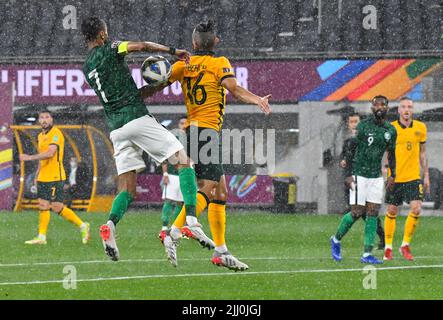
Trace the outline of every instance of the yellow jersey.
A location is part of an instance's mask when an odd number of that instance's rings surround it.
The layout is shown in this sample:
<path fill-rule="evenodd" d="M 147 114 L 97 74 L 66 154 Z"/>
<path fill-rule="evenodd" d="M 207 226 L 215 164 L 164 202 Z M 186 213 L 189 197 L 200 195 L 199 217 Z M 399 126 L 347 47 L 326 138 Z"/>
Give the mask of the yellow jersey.
<path fill-rule="evenodd" d="M 190 62 L 187 66 L 183 61 L 176 62 L 172 67 L 172 72 L 169 81 L 171 83 L 178 81 L 180 82 L 184 97 L 187 110 L 187 120 L 186 127 L 192 124 L 199 127 L 210 128 L 220 131 L 222 127 L 226 101 L 226 91 L 220 83 L 226 78 L 231 77 L 235 77 L 233 69 L 229 61 L 226 57 L 214 57 L 211 52 L 200 52 L 190 58 Z"/>
<path fill-rule="evenodd" d="M 397 120 L 391 123 L 396 129 L 397 133 L 396 148 L 395 152 L 396 158 L 396 175 L 395 182 L 402 183 L 417 180 L 421 178 L 420 173 L 420 145 L 426 143 L 427 133 L 427 129 L 425 124 L 417 120 L 413 120 L 410 126 L 406 127 Z"/>
<path fill-rule="evenodd" d="M 48 151 L 50 145 L 54 145 L 58 148 L 56 152 L 50 159 L 40 160 L 40 170 L 38 176 L 37 181 L 44 182 L 49 182 L 62 181 L 66 179 L 66 176 L 63 164 L 64 150 L 64 137 L 62 133 L 58 128 L 52 127 L 47 133 L 41 132 L 38 136 L 38 152 L 40 153 Z"/>

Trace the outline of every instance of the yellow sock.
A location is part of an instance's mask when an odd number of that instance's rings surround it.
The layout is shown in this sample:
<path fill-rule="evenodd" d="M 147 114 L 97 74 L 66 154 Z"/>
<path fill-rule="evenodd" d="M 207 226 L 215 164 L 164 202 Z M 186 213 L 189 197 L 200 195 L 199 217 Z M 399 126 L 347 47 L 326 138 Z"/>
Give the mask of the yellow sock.
<path fill-rule="evenodd" d="M 389 213 L 387 213 L 385 217 L 384 223 L 385 235 L 385 246 L 392 249 L 392 245 L 395 231 L 396 223 L 396 216 Z"/>
<path fill-rule="evenodd" d="M 39 213 L 39 235 L 43 235 L 46 236 L 47 232 L 48 225 L 50 221 L 50 211 L 48 210 L 41 210 Z"/>
<path fill-rule="evenodd" d="M 414 233 L 417 225 L 418 223 L 419 215 L 413 214 L 415 213 L 410 212 L 407 217 L 404 230 L 403 245 L 408 244 L 411 242 Z"/>
<path fill-rule="evenodd" d="M 80 227 L 83 223 L 83 222 L 70 208 L 66 207 L 65 206 L 59 214 L 60 216 L 76 225 L 76 226 Z"/>
<path fill-rule="evenodd" d="M 215 203 L 211 202 L 208 207 L 208 219 L 210 226 L 211 233 L 216 247 L 225 245 L 226 218 L 226 205 L 224 204 Z"/>
<path fill-rule="evenodd" d="M 201 192 L 197 192 L 197 193 L 196 216 L 199 217 L 201 213 L 205 210 L 208 205 L 208 200 L 206 196 Z M 173 224 L 176 227 L 181 229 L 184 225 L 186 221 L 186 212 L 184 204 L 179 214 Z"/>

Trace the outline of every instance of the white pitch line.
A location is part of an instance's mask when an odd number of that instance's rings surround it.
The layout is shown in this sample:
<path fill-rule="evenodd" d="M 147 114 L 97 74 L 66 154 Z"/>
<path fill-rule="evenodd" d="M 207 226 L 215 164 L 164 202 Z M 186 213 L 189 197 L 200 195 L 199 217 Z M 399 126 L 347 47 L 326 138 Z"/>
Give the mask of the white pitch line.
<path fill-rule="evenodd" d="M 242 272 L 204 273 L 174 274 L 167 275 L 157 274 L 149 275 L 127 276 L 81 279 L 75 280 L 78 282 L 96 282 L 107 281 L 130 280 L 142 279 L 165 278 L 201 277 L 226 276 L 242 276 L 255 275 L 278 274 L 287 274 L 310 273 L 325 273 L 348 272 L 364 271 L 364 268 L 351 268 L 349 269 L 311 269 L 289 270 L 261 271 L 251 271 Z M 390 267 L 375 267 L 377 271 L 392 270 L 417 269 L 443 268 L 443 264 L 441 265 L 404 266 Z M 42 281 L 5 282 L 0 283 L 0 286 L 21 285 L 48 284 L 57 283 L 62 283 L 66 280 L 44 280 Z"/>
<path fill-rule="evenodd" d="M 63 265 L 88 264 L 115 264 L 115 262 L 108 260 L 81 260 L 77 261 L 64 261 L 42 262 L 20 263 L 0 264 L 0 268 L 5 267 L 25 267 L 40 266 Z M 330 259 L 330 256 L 325 256 L 321 257 L 239 257 L 239 259 L 246 260 L 302 260 L 311 260 Z M 149 258 L 147 259 L 123 259 L 118 261 L 117 263 L 160 263 L 168 260 L 165 258 Z M 183 258 L 179 261 L 205 261 L 210 260 L 207 258 Z M 443 258 L 443 256 L 416 256 L 415 259 L 436 259 Z M 360 257 L 355 256 L 353 257 L 346 257 L 346 259 L 359 259 Z"/>

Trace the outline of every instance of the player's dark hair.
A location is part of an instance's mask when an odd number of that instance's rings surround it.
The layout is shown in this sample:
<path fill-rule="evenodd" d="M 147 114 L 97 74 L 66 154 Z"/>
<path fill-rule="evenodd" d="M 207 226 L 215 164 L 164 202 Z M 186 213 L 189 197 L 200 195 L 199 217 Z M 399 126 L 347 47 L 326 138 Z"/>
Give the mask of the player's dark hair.
<path fill-rule="evenodd" d="M 406 96 L 402 96 L 399 100 L 400 101 L 408 100 L 413 101 L 410 97 Z"/>
<path fill-rule="evenodd" d="M 82 33 L 87 41 L 92 41 L 96 38 L 100 31 L 104 31 L 106 28 L 106 23 L 101 19 L 97 17 L 88 17 L 82 21 L 81 28 Z"/>
<path fill-rule="evenodd" d="M 347 119 L 349 119 L 351 117 L 360 117 L 360 114 L 356 112 L 352 112 L 347 115 Z"/>
<path fill-rule="evenodd" d="M 52 117 L 53 117 L 52 112 L 47 109 L 43 109 L 38 111 L 38 116 L 40 116 L 40 114 L 47 113 Z"/>
<path fill-rule="evenodd" d="M 216 36 L 215 31 L 215 24 L 213 20 L 209 20 L 206 22 L 201 22 L 194 28 L 193 35 L 192 35 L 194 40 L 198 43 L 200 51 L 201 50 L 211 50 L 214 48 L 215 44 L 215 40 Z"/>
<path fill-rule="evenodd" d="M 187 116 L 181 116 L 179 119 L 179 121 L 184 119 L 187 120 Z"/>
<path fill-rule="evenodd" d="M 387 106 L 388 106 L 389 101 L 386 96 L 380 95 L 375 96 L 372 100 L 372 104 L 375 105 L 377 103 L 382 103 Z"/>

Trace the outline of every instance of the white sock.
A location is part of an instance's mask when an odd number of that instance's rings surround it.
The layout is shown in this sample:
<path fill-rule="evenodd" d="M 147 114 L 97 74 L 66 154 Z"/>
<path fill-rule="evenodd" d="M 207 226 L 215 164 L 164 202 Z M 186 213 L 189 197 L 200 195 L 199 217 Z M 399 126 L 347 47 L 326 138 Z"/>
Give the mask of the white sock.
<path fill-rule="evenodd" d="M 221 246 L 216 246 L 215 249 L 217 252 L 222 253 L 222 254 L 227 252 L 228 250 L 226 245 L 225 244 Z"/>
<path fill-rule="evenodd" d="M 189 226 L 193 226 L 199 223 L 198 222 L 198 221 L 196 217 L 194 216 L 186 216 L 186 222 L 188 225 Z"/>
<path fill-rule="evenodd" d="M 80 228 L 81 230 L 85 228 L 86 226 L 87 225 L 83 222 L 80 226 Z"/>
<path fill-rule="evenodd" d="M 365 258 L 371 255 L 371 253 L 369 253 L 365 252 L 363 255 L 364 259 Z"/>
<path fill-rule="evenodd" d="M 40 234 L 39 233 L 38 238 L 41 240 L 46 240 L 46 235 Z"/>
<path fill-rule="evenodd" d="M 160 230 L 164 231 L 168 229 L 168 227 L 166 226 L 162 226 L 162 229 Z"/>
<path fill-rule="evenodd" d="M 392 251 L 392 244 L 385 244 L 385 249 L 391 249 Z"/>
<path fill-rule="evenodd" d="M 409 243 L 404 241 L 403 241 L 401 245 L 401 247 L 408 246 L 409 246 Z"/>
<path fill-rule="evenodd" d="M 177 227 L 173 225 L 171 228 L 170 234 L 173 239 L 177 239 L 179 238 L 181 234 L 181 230 Z"/>
<path fill-rule="evenodd" d="M 336 238 L 334 235 L 332 239 L 334 242 L 335 243 L 339 243 L 341 242 L 337 239 Z"/>

